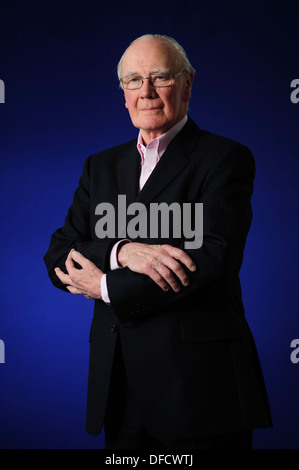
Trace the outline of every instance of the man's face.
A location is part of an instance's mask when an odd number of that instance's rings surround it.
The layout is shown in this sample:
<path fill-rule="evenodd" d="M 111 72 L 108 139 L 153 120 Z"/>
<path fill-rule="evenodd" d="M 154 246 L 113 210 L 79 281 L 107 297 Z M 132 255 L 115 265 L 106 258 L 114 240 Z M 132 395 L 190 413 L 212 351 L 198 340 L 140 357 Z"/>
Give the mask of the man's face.
<path fill-rule="evenodd" d="M 152 86 L 149 80 L 145 80 L 141 88 L 136 90 L 124 90 L 126 103 L 125 104 L 129 112 L 133 125 L 140 129 L 145 144 L 167 131 L 183 118 L 187 112 L 193 78 L 193 74 L 186 73 L 174 78 L 174 82 L 171 86 L 156 88 Z M 181 71 L 178 61 L 178 56 L 176 51 L 162 40 L 151 38 L 140 40 L 130 46 L 123 59 L 122 70 L 122 77 L 134 74 L 144 77 L 148 77 L 151 73 L 166 71 L 172 75 Z"/>

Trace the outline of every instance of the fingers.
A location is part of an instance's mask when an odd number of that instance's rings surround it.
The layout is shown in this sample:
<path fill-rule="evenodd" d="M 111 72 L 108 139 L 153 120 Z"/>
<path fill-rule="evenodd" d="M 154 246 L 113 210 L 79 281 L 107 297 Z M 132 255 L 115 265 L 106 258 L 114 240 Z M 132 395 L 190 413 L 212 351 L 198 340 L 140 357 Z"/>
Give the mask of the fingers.
<path fill-rule="evenodd" d="M 169 255 L 178 260 L 186 266 L 189 270 L 193 272 L 196 271 L 196 266 L 194 262 L 190 256 L 184 251 L 178 248 L 174 247 L 170 245 L 163 245 L 163 248 Z"/>
<path fill-rule="evenodd" d="M 190 285 L 190 281 L 188 276 L 181 265 L 177 261 L 167 254 L 160 252 L 159 259 L 156 264 L 155 267 L 158 273 L 164 278 L 167 283 L 175 292 L 179 292 L 181 289 L 181 285 L 186 286 Z"/>
<path fill-rule="evenodd" d="M 78 291 L 78 289 L 79 288 L 75 287 L 74 282 L 71 278 L 69 274 L 66 274 L 58 267 L 54 269 L 54 270 L 57 276 L 63 284 L 65 284 L 67 288 L 70 292 L 78 294 L 80 292 L 76 292 L 74 291 Z"/>
<path fill-rule="evenodd" d="M 65 266 L 69 275 L 76 269 L 72 257 L 72 250 L 71 250 L 68 255 L 66 262 L 65 261 Z"/>
<path fill-rule="evenodd" d="M 165 291 L 169 291 L 171 287 L 174 291 L 179 292 L 179 287 L 178 283 L 173 280 L 173 277 L 170 271 L 165 269 L 162 265 L 158 268 L 157 264 L 154 268 L 151 263 L 144 262 L 146 263 L 141 264 L 141 271 L 137 271 L 149 276 L 159 287 Z"/>
<path fill-rule="evenodd" d="M 71 250 L 68 255 L 67 259 L 65 263 L 67 274 L 65 273 L 58 267 L 54 269 L 57 276 L 70 292 L 76 295 L 80 294 L 89 299 L 101 299 L 101 279 L 103 272 L 92 262 L 83 256 L 81 253 Z M 75 262 L 79 264 L 82 269 L 76 269 Z"/>
<path fill-rule="evenodd" d="M 86 299 L 91 300 L 95 300 L 95 298 L 87 294 L 83 291 L 72 286 L 66 286 L 67 288 L 72 294 L 77 295 L 83 295 Z"/>
<path fill-rule="evenodd" d="M 72 249 L 69 253 L 67 258 L 65 264 L 69 277 L 73 282 L 75 284 L 80 283 L 81 277 L 84 276 L 84 270 L 88 270 L 89 273 L 92 268 L 93 264 L 93 263 L 82 255 L 82 254 Z M 74 262 L 78 263 L 82 268 L 83 269 L 77 269 Z"/>
<path fill-rule="evenodd" d="M 72 282 L 68 274 L 66 274 L 58 267 L 57 266 L 54 270 L 57 276 L 63 284 L 71 284 Z"/>
<path fill-rule="evenodd" d="M 180 292 L 182 285 L 187 287 L 190 283 L 189 277 L 180 263 L 184 264 L 190 271 L 196 271 L 196 266 L 190 256 L 181 249 L 168 245 L 150 245 L 138 243 L 133 243 L 122 246 L 119 252 L 122 265 L 127 267 L 133 271 L 148 275 L 159 287 L 165 291 L 172 289 L 175 292 Z"/>
<path fill-rule="evenodd" d="M 90 262 L 87 258 L 86 258 L 80 253 L 72 249 L 69 253 L 67 259 L 65 263 L 65 265 L 69 274 L 75 270 L 78 270 L 75 266 L 74 261 L 79 264 L 82 268 L 86 268 Z"/>
<path fill-rule="evenodd" d="M 73 294 L 76 295 L 82 294 L 84 295 L 81 290 L 78 289 L 72 286 L 69 285 L 65 287 Z"/>
<path fill-rule="evenodd" d="M 155 253 L 156 256 L 155 269 L 171 288 L 176 292 L 180 292 L 182 285 L 187 287 L 190 283 L 190 279 L 184 269 L 181 265 L 175 258 L 176 258 L 185 264 L 189 268 L 195 270 L 196 268 L 191 258 L 185 253 L 181 250 L 173 247 L 169 245 L 163 245 L 160 247 L 158 247 Z"/>
<path fill-rule="evenodd" d="M 69 254 L 70 258 L 76 262 L 84 268 L 88 267 L 90 265 L 90 261 L 79 252 L 72 249 Z M 74 263 L 73 264 L 74 266 Z"/>

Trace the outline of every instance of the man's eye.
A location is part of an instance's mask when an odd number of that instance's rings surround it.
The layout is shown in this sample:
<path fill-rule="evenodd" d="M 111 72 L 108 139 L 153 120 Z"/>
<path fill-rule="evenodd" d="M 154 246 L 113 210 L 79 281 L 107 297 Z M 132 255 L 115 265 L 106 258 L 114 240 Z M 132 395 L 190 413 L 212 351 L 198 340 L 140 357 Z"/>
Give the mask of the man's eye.
<path fill-rule="evenodd" d="M 128 83 L 133 83 L 131 84 L 138 83 L 141 79 L 141 77 L 137 77 L 139 76 L 135 77 L 131 77 L 128 81 Z"/>
<path fill-rule="evenodd" d="M 164 75 L 157 75 L 153 77 L 155 80 L 160 81 L 164 81 L 168 79 L 168 76 Z"/>

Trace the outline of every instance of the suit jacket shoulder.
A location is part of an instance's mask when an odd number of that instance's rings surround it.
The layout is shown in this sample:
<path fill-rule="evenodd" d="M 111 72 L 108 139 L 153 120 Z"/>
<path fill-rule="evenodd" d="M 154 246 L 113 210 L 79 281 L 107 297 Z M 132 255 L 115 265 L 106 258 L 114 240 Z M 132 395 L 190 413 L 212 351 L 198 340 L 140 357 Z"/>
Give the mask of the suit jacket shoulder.
<path fill-rule="evenodd" d="M 91 165 L 104 164 L 112 165 L 125 158 L 127 154 L 133 151 L 137 151 L 137 139 L 132 139 L 132 140 L 122 143 L 106 149 L 102 150 L 91 155 L 86 159 Z"/>

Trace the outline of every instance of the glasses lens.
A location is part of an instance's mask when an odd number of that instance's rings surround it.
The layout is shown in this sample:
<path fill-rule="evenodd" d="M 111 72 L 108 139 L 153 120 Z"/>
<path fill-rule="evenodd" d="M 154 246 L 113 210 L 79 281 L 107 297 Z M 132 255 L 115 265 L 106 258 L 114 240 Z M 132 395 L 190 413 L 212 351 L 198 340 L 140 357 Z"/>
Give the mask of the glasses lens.
<path fill-rule="evenodd" d="M 129 89 L 136 89 L 141 87 L 142 86 L 142 82 L 143 80 L 141 76 L 134 76 L 130 77 L 127 77 L 122 79 L 122 81 L 124 88 Z"/>
<path fill-rule="evenodd" d="M 123 86 L 123 88 L 132 90 L 137 89 L 142 87 L 143 81 L 145 78 L 149 79 L 150 83 L 155 87 L 165 87 L 171 85 L 173 82 L 173 76 L 170 75 L 165 73 L 154 73 L 147 77 L 137 76 L 124 77 L 121 81 Z"/>
<path fill-rule="evenodd" d="M 156 87 L 161 87 L 170 85 L 172 83 L 172 79 L 170 75 L 169 74 L 165 74 L 162 73 L 158 74 L 152 74 L 150 78 L 152 84 Z"/>

